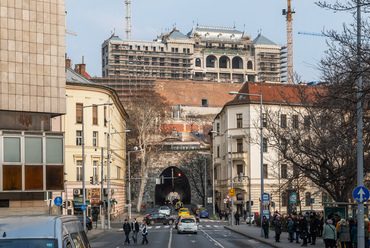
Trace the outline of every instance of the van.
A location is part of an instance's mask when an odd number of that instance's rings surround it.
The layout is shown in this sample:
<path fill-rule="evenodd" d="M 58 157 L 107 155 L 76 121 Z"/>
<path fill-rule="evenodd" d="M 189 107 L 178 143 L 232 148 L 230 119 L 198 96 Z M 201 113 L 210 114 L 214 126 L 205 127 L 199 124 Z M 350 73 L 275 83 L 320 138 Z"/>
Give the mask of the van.
<path fill-rule="evenodd" d="M 14 216 L 0 217 L 0 248 L 5 247 L 41 247 L 64 248 L 91 248 L 87 237 L 78 218 L 74 216 L 42 215 L 29 215 L 27 216 Z"/>

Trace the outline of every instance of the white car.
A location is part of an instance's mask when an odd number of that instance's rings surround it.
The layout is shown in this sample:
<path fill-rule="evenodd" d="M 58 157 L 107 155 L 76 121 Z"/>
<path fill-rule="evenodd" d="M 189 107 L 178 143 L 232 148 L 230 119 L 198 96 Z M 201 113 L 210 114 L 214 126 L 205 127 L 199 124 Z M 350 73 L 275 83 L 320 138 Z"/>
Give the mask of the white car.
<path fill-rule="evenodd" d="M 195 218 L 192 216 L 185 216 L 181 217 L 178 223 L 177 227 L 178 233 L 183 233 L 187 232 L 197 234 L 198 229 L 198 225 Z"/>
<path fill-rule="evenodd" d="M 162 213 L 166 215 L 170 215 L 170 211 L 171 212 L 169 207 L 165 206 L 161 206 L 158 211 L 160 213 Z"/>

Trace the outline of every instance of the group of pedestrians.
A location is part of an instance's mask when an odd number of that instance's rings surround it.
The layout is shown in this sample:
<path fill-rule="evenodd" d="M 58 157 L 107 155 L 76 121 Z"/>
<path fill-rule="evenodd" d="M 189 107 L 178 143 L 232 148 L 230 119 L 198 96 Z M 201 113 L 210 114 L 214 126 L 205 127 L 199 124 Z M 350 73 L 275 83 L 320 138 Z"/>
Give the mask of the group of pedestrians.
<path fill-rule="evenodd" d="M 134 244 L 137 244 L 138 239 L 137 237 L 140 230 L 141 230 L 142 236 L 142 240 L 141 244 L 148 244 L 148 240 L 147 238 L 148 232 L 147 225 L 145 221 L 144 220 L 142 224 L 139 228 L 139 225 L 135 218 L 134 218 L 132 223 L 129 223 L 127 219 L 125 219 L 125 221 L 123 225 L 123 230 L 125 234 L 126 238 L 124 243 L 125 245 L 130 244 L 130 237 L 129 237 L 131 230 L 132 232 L 132 237 Z"/>

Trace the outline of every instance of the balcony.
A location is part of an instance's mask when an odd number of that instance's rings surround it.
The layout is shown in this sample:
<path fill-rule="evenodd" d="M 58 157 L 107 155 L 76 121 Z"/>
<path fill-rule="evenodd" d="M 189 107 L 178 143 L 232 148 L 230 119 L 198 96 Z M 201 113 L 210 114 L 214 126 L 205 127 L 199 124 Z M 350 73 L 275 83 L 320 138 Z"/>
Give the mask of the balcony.
<path fill-rule="evenodd" d="M 233 155 L 233 160 L 240 160 L 238 161 L 242 160 L 247 159 L 247 152 L 233 152 L 232 157 Z"/>

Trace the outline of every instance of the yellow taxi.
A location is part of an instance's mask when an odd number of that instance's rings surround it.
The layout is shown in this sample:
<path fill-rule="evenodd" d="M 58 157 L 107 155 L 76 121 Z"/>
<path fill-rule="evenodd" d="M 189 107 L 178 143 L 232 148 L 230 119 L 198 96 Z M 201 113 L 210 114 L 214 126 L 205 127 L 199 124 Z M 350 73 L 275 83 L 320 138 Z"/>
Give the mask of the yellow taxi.
<path fill-rule="evenodd" d="M 178 214 L 178 216 L 189 216 L 190 214 L 189 209 L 187 208 L 180 208 Z"/>

